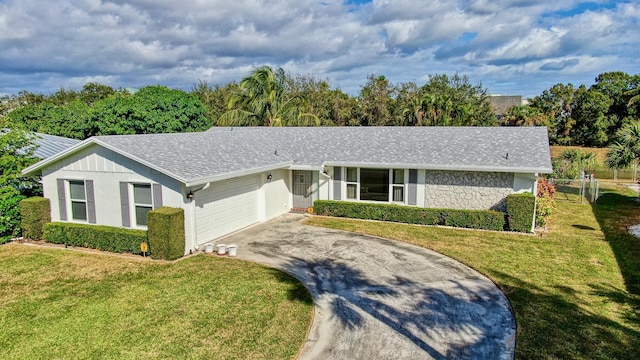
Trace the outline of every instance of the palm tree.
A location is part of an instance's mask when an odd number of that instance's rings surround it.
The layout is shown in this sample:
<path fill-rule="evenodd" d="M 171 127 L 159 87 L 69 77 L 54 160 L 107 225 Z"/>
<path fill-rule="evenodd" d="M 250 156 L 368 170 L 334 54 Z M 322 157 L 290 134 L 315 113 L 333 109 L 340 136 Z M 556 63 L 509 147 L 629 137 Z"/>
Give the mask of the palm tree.
<path fill-rule="evenodd" d="M 625 124 L 616 132 L 616 142 L 609 146 L 609 151 L 607 155 L 606 164 L 608 168 L 626 168 L 632 165 L 637 166 L 640 161 L 640 121 L 633 121 L 633 122 Z"/>
<path fill-rule="evenodd" d="M 633 106 L 636 102 L 640 101 L 640 86 L 637 87 L 626 92 L 625 95 L 631 95 L 633 96 L 629 99 L 627 107 L 628 106 L 629 107 Z"/>
<path fill-rule="evenodd" d="M 238 125 L 261 126 L 284 126 L 319 125 L 319 118 L 312 114 L 301 113 L 294 103 L 300 97 L 290 95 L 287 91 L 287 76 L 282 68 L 273 69 L 268 66 L 261 66 L 241 80 L 238 93 L 231 96 L 227 107 L 228 111 L 219 118 L 218 124 L 224 126 Z"/>

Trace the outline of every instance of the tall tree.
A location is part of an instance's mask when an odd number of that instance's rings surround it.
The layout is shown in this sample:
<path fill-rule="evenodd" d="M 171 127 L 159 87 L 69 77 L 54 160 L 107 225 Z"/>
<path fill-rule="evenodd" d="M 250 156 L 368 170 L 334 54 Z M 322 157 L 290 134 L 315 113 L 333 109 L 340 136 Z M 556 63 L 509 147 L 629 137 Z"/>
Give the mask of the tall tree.
<path fill-rule="evenodd" d="M 227 126 L 234 125 L 247 126 L 295 126 L 318 125 L 320 120 L 314 115 L 300 112 L 294 101 L 296 97 L 287 92 L 287 76 L 282 68 L 274 69 L 268 66 L 261 66 L 240 81 L 239 91 L 232 96 L 227 107 L 228 111 L 219 118 L 218 125 Z"/>
<path fill-rule="evenodd" d="M 576 144 L 599 147 L 606 146 L 609 140 L 610 128 L 616 124 L 617 116 L 608 112 L 614 101 L 610 97 L 594 89 L 593 87 L 587 90 L 583 85 L 576 92 L 575 105 L 572 112 L 572 117 L 575 121 L 575 128 L 572 134 L 573 142 Z"/>
<path fill-rule="evenodd" d="M 554 85 L 549 90 L 544 90 L 542 94 L 533 98 L 530 103 L 530 106 L 537 109 L 550 118 L 552 121 L 549 125 L 549 135 L 551 143 L 555 145 L 568 145 L 572 144 L 571 134 L 575 124 L 575 120 L 571 117 L 574 104 L 574 99 L 576 90 L 572 84 L 563 84 L 559 83 Z"/>
<path fill-rule="evenodd" d="M 239 87 L 236 82 L 232 82 L 225 85 L 216 84 L 212 86 L 206 81 L 200 81 L 194 85 L 189 93 L 200 100 L 206 108 L 206 112 L 207 116 L 213 125 L 217 124 L 219 119 L 227 110 L 227 105 L 234 94 L 239 91 Z"/>
<path fill-rule="evenodd" d="M 116 91 L 112 87 L 94 82 L 89 82 L 83 86 L 82 90 L 78 93 L 78 98 L 90 107 L 99 101 L 103 100 L 111 96 L 116 95 Z"/>
<path fill-rule="evenodd" d="M 287 76 L 287 87 L 286 91 L 293 99 L 293 106 L 298 107 L 300 113 L 313 114 L 317 116 L 319 124 L 324 125 L 333 125 L 334 123 L 332 116 L 333 101 L 332 97 L 335 96 L 328 81 L 319 79 L 311 75 L 295 75 L 293 76 Z"/>
<path fill-rule="evenodd" d="M 139 134 L 185 132 L 202 131 L 207 129 L 212 125 L 206 116 L 206 110 L 203 104 L 195 97 L 181 90 L 176 90 L 161 86 L 147 86 L 132 95 L 121 93 L 107 98 L 96 103 L 91 114 L 90 122 L 92 126 L 88 135 Z"/>
<path fill-rule="evenodd" d="M 421 87 L 420 91 L 422 95 L 426 125 L 452 126 L 494 126 L 497 122 L 490 105 L 487 90 L 483 88 L 481 84 L 475 85 L 470 84 L 468 77 L 456 74 L 451 77 L 445 74 L 429 76 L 428 82 Z"/>
<path fill-rule="evenodd" d="M 361 89 L 358 99 L 360 121 L 362 125 L 377 126 L 392 125 L 392 117 L 394 98 L 396 90 L 385 76 L 368 75 L 367 82 Z"/>
<path fill-rule="evenodd" d="M 503 125 L 512 126 L 551 126 L 550 118 L 544 114 L 537 108 L 526 105 L 522 105 L 518 106 L 511 106 L 501 120 Z"/>

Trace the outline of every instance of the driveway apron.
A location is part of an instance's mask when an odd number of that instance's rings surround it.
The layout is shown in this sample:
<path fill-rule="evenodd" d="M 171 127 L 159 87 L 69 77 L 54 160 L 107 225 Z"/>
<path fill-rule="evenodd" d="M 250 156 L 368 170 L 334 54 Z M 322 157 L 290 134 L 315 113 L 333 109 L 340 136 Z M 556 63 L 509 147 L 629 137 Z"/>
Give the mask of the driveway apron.
<path fill-rule="evenodd" d="M 262 263 L 289 273 L 304 283 L 314 297 L 315 317 L 307 340 L 298 359 L 512 359 L 514 355 L 516 325 L 510 306 L 504 294 L 487 278 L 459 262 L 429 250 L 396 241 L 335 230 L 301 225 L 304 215 L 288 214 L 232 235 L 219 242 L 238 244 L 238 258 Z"/>

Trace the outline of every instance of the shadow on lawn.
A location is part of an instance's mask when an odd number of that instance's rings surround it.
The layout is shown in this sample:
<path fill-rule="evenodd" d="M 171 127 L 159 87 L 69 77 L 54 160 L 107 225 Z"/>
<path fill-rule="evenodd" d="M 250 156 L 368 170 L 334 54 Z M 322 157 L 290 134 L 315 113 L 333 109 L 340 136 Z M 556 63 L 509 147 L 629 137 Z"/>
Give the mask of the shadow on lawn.
<path fill-rule="evenodd" d="M 640 224 L 640 207 L 638 205 L 636 196 L 626 196 L 615 193 L 608 193 L 601 196 L 592 208 L 594 214 L 605 236 L 605 238 L 614 253 L 628 292 L 635 295 L 640 295 L 640 239 L 628 233 L 628 226 L 636 224 Z"/>
<path fill-rule="evenodd" d="M 268 269 L 271 273 L 279 282 L 284 283 L 289 285 L 289 288 L 287 292 L 287 296 L 288 300 L 297 301 L 302 302 L 309 305 L 313 304 L 313 300 L 309 292 L 301 282 L 292 276 L 288 274 L 278 270 L 274 269 Z"/>
<path fill-rule="evenodd" d="M 516 359 L 537 359 L 542 358 L 575 359 L 581 358 L 602 359 L 637 359 L 636 351 L 640 346 L 640 332 L 637 327 L 628 327 L 587 310 L 588 305 L 583 304 L 579 293 L 567 286 L 556 286 L 554 291 L 550 291 L 495 270 L 492 276 L 499 279 L 513 306 L 518 324 L 518 331 L 516 351 Z M 615 289 L 606 289 L 597 284 L 588 284 L 594 293 L 623 302 L 630 301 L 619 296 L 625 293 Z"/>

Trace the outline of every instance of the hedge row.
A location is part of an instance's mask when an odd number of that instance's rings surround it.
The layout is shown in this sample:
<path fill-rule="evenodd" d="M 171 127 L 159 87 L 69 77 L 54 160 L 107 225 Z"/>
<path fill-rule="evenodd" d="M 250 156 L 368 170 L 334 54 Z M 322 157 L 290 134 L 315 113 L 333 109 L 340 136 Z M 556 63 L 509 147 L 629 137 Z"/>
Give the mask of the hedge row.
<path fill-rule="evenodd" d="M 49 199 L 41 197 L 32 197 L 22 200 L 20 203 L 21 225 L 23 238 L 39 240 L 43 238 L 44 224 L 51 222 L 50 211 L 50 203 Z"/>
<path fill-rule="evenodd" d="M 91 248 L 119 253 L 128 252 L 135 254 L 141 254 L 140 244 L 147 241 L 147 232 L 143 230 L 128 229 L 108 226 L 100 226 L 84 224 L 56 222 L 52 222 L 44 225 L 44 238 L 46 242 Z"/>
<path fill-rule="evenodd" d="M 533 222 L 536 205 L 536 197 L 531 193 L 522 193 L 518 194 L 512 194 L 507 196 L 508 228 L 513 231 L 524 232 L 528 233 L 532 232 Z"/>
<path fill-rule="evenodd" d="M 489 210 L 467 210 L 422 208 L 388 204 L 375 204 L 338 201 L 316 200 L 314 204 L 314 213 L 327 216 L 342 217 L 396 222 L 426 225 L 440 225 L 458 227 L 501 231 L 505 229 L 505 215 L 501 212 Z"/>
<path fill-rule="evenodd" d="M 149 245 L 154 258 L 172 260 L 182 257 L 184 255 L 185 243 L 184 210 L 179 208 L 166 207 L 162 207 L 149 212 L 147 220 Z"/>

